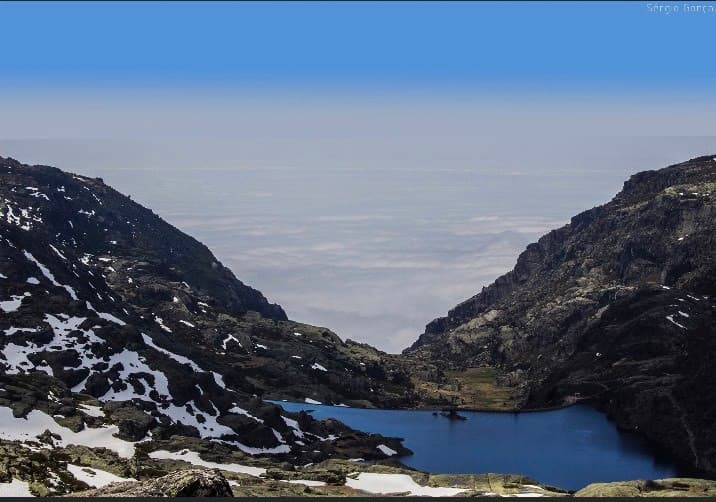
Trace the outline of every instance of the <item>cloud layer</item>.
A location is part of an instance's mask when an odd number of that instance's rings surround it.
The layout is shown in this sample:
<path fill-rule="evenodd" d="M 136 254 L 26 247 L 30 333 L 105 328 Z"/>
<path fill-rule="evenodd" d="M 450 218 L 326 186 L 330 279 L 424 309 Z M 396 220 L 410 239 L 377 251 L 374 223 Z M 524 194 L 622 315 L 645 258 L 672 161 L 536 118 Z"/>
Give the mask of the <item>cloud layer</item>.
<path fill-rule="evenodd" d="M 329 327 L 345 338 L 368 342 L 388 351 L 401 351 L 421 333 L 425 324 L 476 292 L 512 267 L 521 249 L 547 231 L 566 223 L 572 215 L 612 198 L 629 175 L 716 151 L 712 104 L 606 102 L 476 99 L 383 97 L 378 101 L 347 96 L 311 97 L 309 101 L 275 100 L 272 96 L 233 98 L 192 95 L 181 101 L 170 96 L 155 100 L 145 97 L 49 96 L 37 98 L 0 98 L 0 154 L 102 178 L 208 245 L 237 276 L 283 306 L 293 319 Z"/>

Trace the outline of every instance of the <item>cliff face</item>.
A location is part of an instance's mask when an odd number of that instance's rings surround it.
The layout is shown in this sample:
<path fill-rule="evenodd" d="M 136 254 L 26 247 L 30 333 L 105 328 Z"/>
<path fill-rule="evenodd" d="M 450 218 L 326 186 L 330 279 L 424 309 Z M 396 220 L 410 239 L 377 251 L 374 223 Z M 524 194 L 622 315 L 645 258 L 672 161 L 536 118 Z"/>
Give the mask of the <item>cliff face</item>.
<path fill-rule="evenodd" d="M 37 447 L 37 434 L 51 431 L 44 444 L 62 449 L 70 442 L 92 448 L 113 444 L 115 456 L 134 450 L 137 441 L 152 448 L 180 449 L 191 443 L 213 455 L 263 456 L 304 464 L 332 457 L 386 458 L 377 445 L 384 443 L 397 451 L 406 452 L 398 441 L 353 431 L 337 421 L 318 422 L 306 414 L 289 414 L 261 398 L 277 398 L 375 406 L 412 403 L 412 387 L 397 358 L 363 345 L 345 342 L 327 329 L 289 321 L 280 305 L 270 304 L 262 294 L 239 281 L 206 247 L 97 179 L 69 174 L 48 166 L 29 166 L 0 157 L 0 415 L 5 427 L 0 433 L 0 445 L 21 459 L 27 448 Z M 111 432 L 118 437 L 81 441 L 82 437 Z M 44 482 L 40 468 L 32 475 Z"/>
<path fill-rule="evenodd" d="M 716 157 L 701 157 L 656 171 L 642 172 L 631 177 L 613 201 L 575 216 L 568 225 L 548 233 L 521 253 L 513 270 L 450 311 L 447 316 L 432 321 L 413 346 L 404 352 L 410 357 L 458 372 L 487 365 L 499 370 L 498 384 L 511 391 L 516 409 L 559 405 L 589 399 L 612 415 L 622 427 L 640 431 L 692 467 L 716 473 L 716 369 L 713 364 L 716 351 Z"/>

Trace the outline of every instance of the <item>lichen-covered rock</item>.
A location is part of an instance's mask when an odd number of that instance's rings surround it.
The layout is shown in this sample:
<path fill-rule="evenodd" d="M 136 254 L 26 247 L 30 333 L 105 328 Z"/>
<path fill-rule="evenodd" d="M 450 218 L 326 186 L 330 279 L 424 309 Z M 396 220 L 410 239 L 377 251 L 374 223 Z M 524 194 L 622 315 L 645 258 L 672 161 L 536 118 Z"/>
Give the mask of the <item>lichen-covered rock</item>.
<path fill-rule="evenodd" d="M 209 470 L 193 469 L 174 472 L 158 478 L 146 481 L 115 483 L 102 488 L 75 493 L 71 493 L 73 497 L 233 497 L 231 487 L 225 477 L 217 470 Z"/>
<path fill-rule="evenodd" d="M 0 441 L 0 482 L 5 483 L 18 479 L 28 483 L 30 491 L 37 496 L 45 496 L 65 493 L 88 488 L 85 483 L 74 478 L 66 469 L 66 463 L 68 459 L 66 452 L 60 450 L 38 449 L 34 451 L 16 442 L 10 442 Z"/>
<path fill-rule="evenodd" d="M 157 424 L 156 419 L 130 403 L 122 402 L 109 403 L 104 407 L 109 421 L 117 425 L 119 429 L 118 437 L 131 441 L 138 441 L 144 438 L 151 427 Z"/>
<path fill-rule="evenodd" d="M 668 479 L 640 481 L 629 481 L 609 483 L 599 483 L 591 484 L 575 493 L 574 497 L 716 497 L 716 481 L 687 478 L 668 478 Z"/>

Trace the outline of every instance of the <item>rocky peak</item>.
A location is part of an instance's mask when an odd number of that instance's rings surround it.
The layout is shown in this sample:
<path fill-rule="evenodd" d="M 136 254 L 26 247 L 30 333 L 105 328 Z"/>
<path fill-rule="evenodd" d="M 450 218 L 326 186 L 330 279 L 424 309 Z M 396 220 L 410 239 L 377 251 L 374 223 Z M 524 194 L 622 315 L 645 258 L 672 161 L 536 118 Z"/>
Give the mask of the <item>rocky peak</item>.
<path fill-rule="evenodd" d="M 609 255 L 610 262 L 619 261 L 621 268 L 607 271 L 610 275 L 619 271 L 618 281 L 638 282 L 660 265 L 659 275 L 668 285 L 685 275 L 687 266 L 674 250 L 700 245 L 691 231 L 695 224 L 706 224 L 713 215 L 713 199 L 716 194 L 716 161 L 712 155 L 700 157 L 662 169 L 637 173 L 624 183 L 624 189 L 608 203 L 583 212 L 573 217 L 569 224 L 546 234 L 520 254 L 513 270 L 498 278 L 479 293 L 450 310 L 447 316 L 435 319 L 428 324 L 424 333 L 407 352 L 433 340 L 435 336 L 457 327 L 511 294 L 516 288 L 545 273 L 554 271 L 576 259 L 594 259 L 600 250 Z M 699 292 L 715 294 L 710 281 L 693 284 Z M 712 261 L 708 252 L 687 258 L 690 262 L 698 260 Z M 642 258 L 649 269 L 634 264 Z M 690 231 L 692 240 L 684 238 Z M 607 244 L 601 248 L 594 244 Z M 707 233 L 708 227 L 700 230 Z M 618 236 L 625 238 L 618 242 Z"/>
<path fill-rule="evenodd" d="M 6 207 L 5 219 L 8 223 L 14 218 L 20 229 L 35 230 L 57 246 L 67 246 L 87 257 L 104 256 L 107 261 L 117 259 L 136 259 L 143 266 L 176 283 L 187 283 L 197 292 L 234 311 L 255 311 L 270 319 L 287 320 L 285 313 L 279 305 L 269 303 L 261 293 L 241 283 L 227 268 L 222 265 L 204 245 L 165 222 L 157 215 L 106 185 L 101 179 L 69 174 L 50 166 L 25 166 L 14 160 L 0 158 L 0 168 L 3 178 L 3 191 Z M 42 221 L 35 220 L 39 214 L 43 214 Z"/>

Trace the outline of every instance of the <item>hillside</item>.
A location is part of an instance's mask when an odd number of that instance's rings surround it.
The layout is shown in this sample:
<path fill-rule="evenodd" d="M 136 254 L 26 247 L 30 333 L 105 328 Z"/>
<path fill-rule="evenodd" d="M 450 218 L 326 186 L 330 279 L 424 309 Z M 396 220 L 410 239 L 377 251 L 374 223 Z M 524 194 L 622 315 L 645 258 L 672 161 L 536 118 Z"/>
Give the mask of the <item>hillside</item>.
<path fill-rule="evenodd" d="M 427 326 L 425 331 L 405 354 L 414 359 L 435 364 L 444 372 L 430 383 L 422 374 L 417 379 L 434 394 L 450 398 L 460 406 L 500 409 L 527 409 L 560 406 L 588 400 L 607 412 L 621 427 L 642 433 L 689 468 L 716 474 L 716 368 L 713 363 L 716 349 L 716 156 L 705 156 L 655 171 L 641 172 L 631 177 L 611 202 L 576 215 L 567 226 L 551 231 L 521 253 L 513 270 Z"/>
<path fill-rule="evenodd" d="M 3 423 L 0 444 L 6 463 L 0 471 L 0 479 L 12 473 L 35 482 L 35 493 L 62 493 L 82 487 L 63 467 L 68 455 L 82 463 L 134 477 L 150 477 L 172 470 L 170 457 L 187 448 L 208 458 L 233 459 L 242 466 L 313 463 L 329 458 L 389 459 L 396 452 L 408 452 L 398 440 L 356 432 L 336 421 L 314 421 L 307 413 L 291 414 L 261 399 L 282 399 L 366 406 L 401 406 L 412 402 L 413 389 L 398 359 L 365 345 L 344 341 L 327 329 L 289 321 L 282 308 L 239 280 L 203 245 L 97 179 L 71 174 L 46 166 L 28 166 L 11 159 L 0 158 L 0 414 Z M 32 450 L 46 456 L 30 469 L 24 461 Z M 62 480 L 46 478 L 51 467 Z"/>

